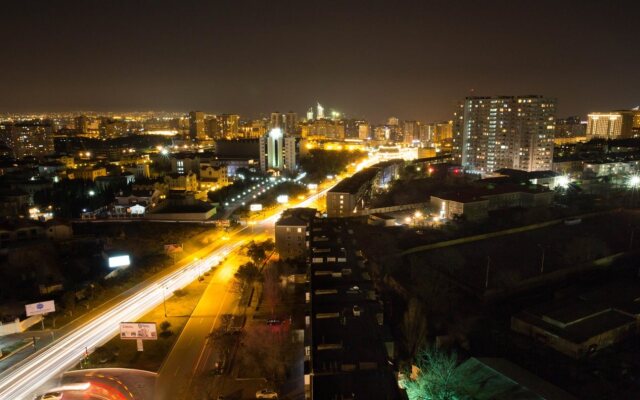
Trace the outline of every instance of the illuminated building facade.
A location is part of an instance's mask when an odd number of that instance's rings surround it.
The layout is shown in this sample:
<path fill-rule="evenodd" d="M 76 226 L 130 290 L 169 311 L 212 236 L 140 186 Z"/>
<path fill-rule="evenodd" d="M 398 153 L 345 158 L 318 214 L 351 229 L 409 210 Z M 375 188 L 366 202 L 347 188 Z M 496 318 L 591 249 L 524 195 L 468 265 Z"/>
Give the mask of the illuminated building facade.
<path fill-rule="evenodd" d="M 521 96 L 468 97 L 460 104 L 454 116 L 453 126 L 452 149 L 456 161 L 461 163 L 463 167 L 478 172 L 492 172 L 501 168 L 510 168 L 528 171 L 543 170 L 550 170 L 552 166 L 554 132 L 555 128 L 555 100 L 537 95 Z"/>
<path fill-rule="evenodd" d="M 263 171 L 271 170 L 293 172 L 296 170 L 296 156 L 297 152 L 296 145 L 296 140 L 294 137 L 286 136 L 280 128 L 275 128 L 270 130 L 268 134 L 260 137 L 260 166 Z"/>
<path fill-rule="evenodd" d="M 588 114 L 588 118 L 586 136 L 588 141 L 595 138 L 610 139 L 619 139 L 632 137 L 632 131 L 634 115 L 634 111 L 616 111 L 614 112 L 596 112 Z"/>

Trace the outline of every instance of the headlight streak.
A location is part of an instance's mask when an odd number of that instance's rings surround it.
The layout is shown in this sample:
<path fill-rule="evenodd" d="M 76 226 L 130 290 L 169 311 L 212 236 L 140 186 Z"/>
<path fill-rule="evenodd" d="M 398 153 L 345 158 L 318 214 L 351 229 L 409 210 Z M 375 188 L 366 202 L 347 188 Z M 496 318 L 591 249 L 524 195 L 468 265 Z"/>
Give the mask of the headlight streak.
<path fill-rule="evenodd" d="M 55 342 L 35 353 L 2 374 L 0 381 L 0 399 L 14 399 L 27 398 L 46 382 L 77 364 L 83 356 L 86 348 L 90 351 L 109 340 L 118 333 L 120 321 L 135 321 L 163 302 L 163 296 L 170 297 L 176 289 L 180 289 L 197 279 L 201 272 L 216 265 L 230 253 L 244 244 L 243 239 L 236 242 L 227 244 L 200 260 L 195 261 L 147 286 L 75 330 L 63 336 Z"/>

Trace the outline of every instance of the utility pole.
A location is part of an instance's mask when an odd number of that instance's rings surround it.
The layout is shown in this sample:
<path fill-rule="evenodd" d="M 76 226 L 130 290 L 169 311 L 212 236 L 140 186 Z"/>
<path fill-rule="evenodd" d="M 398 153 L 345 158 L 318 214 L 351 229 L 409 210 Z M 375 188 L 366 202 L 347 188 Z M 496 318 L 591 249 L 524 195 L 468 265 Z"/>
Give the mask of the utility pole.
<path fill-rule="evenodd" d="M 542 253 L 541 254 L 541 261 L 540 274 L 543 274 L 544 272 L 545 253 L 546 250 L 545 247 L 540 244 L 536 245 L 541 249 Z"/>
<path fill-rule="evenodd" d="M 489 284 L 490 264 L 490 258 L 488 255 L 487 258 L 486 270 L 485 285 L 485 289 L 487 289 Z"/>
<path fill-rule="evenodd" d="M 167 316 L 166 299 L 165 291 L 165 287 L 164 286 L 160 289 L 162 289 L 163 299 L 164 315 L 166 319 Z"/>

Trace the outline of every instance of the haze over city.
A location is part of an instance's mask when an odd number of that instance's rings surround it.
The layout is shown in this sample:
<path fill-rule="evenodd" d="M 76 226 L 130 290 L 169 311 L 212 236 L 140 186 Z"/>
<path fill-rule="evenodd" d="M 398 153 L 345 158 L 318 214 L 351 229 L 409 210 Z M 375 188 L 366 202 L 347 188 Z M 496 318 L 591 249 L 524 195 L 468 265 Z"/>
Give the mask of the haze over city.
<path fill-rule="evenodd" d="M 89 4 L 81 1 L 50 2 L 46 1 L 6 2 L 3 6 L 5 20 L 0 27 L 5 58 L 0 68 L 0 85 L 8 95 L 0 97 L 0 112 L 57 111 L 184 111 L 197 108 L 212 113 L 239 113 L 253 118 L 275 110 L 304 112 L 309 104 L 328 102 L 351 117 L 383 122 L 390 114 L 404 119 L 449 120 L 455 101 L 469 94 L 489 95 L 542 93 L 557 98 L 560 115 L 582 115 L 600 108 L 624 109 L 639 105 L 640 78 L 636 72 L 640 57 L 635 49 L 638 5 L 635 1 L 596 2 L 543 0 L 534 2 L 487 1 L 441 2 L 331 2 L 275 2 L 121 1 Z"/>

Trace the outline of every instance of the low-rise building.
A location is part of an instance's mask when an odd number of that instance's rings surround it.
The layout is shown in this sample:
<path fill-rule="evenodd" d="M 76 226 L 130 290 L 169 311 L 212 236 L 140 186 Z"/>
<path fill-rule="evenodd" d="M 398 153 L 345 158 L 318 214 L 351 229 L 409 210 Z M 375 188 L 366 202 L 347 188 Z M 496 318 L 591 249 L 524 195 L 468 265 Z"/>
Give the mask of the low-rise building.
<path fill-rule="evenodd" d="M 154 209 L 146 212 L 145 219 L 158 220 L 185 221 L 199 221 L 203 222 L 211 219 L 216 213 L 216 207 L 206 202 L 195 199 L 192 193 L 188 193 L 184 191 L 172 191 L 167 199 Z"/>
<path fill-rule="evenodd" d="M 300 258 L 306 256 L 308 249 L 309 228 L 317 210 L 310 208 L 292 208 L 284 211 L 279 219 L 275 224 L 275 245 L 278 253 L 282 259 L 291 259 Z"/>
<path fill-rule="evenodd" d="M 79 168 L 73 171 L 73 179 L 79 179 L 91 181 L 95 181 L 99 177 L 107 176 L 107 170 L 103 167 L 86 167 L 82 168 Z"/>
<path fill-rule="evenodd" d="M 169 190 L 180 191 L 194 192 L 198 191 L 198 180 L 196 175 L 192 171 L 184 174 L 179 174 L 173 173 L 165 176 L 165 182 L 167 185 Z"/>
<path fill-rule="evenodd" d="M 533 185 L 500 184 L 498 185 L 488 184 L 484 187 L 480 186 L 466 187 L 454 192 L 449 192 L 431 196 L 430 201 L 436 212 L 440 213 L 440 218 L 451 219 L 462 217 L 471 221 L 481 220 L 488 217 L 488 212 L 501 209 L 520 207 L 525 208 L 550 206 L 553 200 L 554 192 L 544 186 Z"/>
<path fill-rule="evenodd" d="M 206 190 L 216 190 L 230 184 L 227 165 L 223 163 L 209 164 L 200 164 L 200 188 Z"/>
<path fill-rule="evenodd" d="M 582 293 L 569 299 L 556 300 L 527 309 L 513 316 L 511 320 L 511 329 L 573 358 L 579 359 L 633 336 L 637 336 L 640 320 L 640 308 L 637 301 L 640 296 L 640 286 L 632 281 L 610 283 L 592 291 Z"/>

